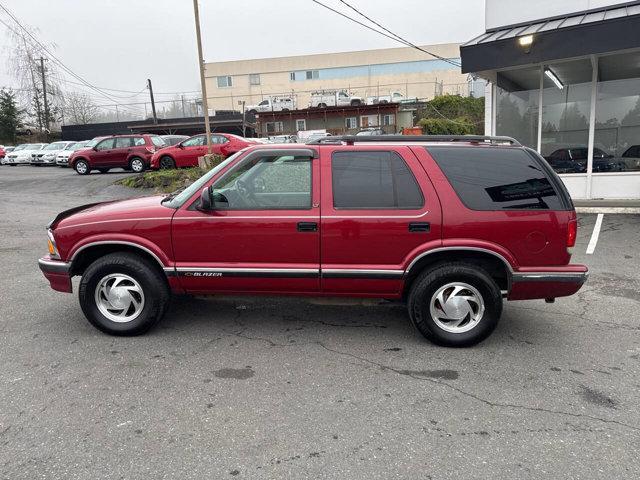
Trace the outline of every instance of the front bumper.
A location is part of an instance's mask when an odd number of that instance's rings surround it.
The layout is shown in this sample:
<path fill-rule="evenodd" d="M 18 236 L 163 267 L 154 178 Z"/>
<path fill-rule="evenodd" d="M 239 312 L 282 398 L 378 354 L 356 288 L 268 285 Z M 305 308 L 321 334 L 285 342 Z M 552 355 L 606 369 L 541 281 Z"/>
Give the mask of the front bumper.
<path fill-rule="evenodd" d="M 49 282 L 52 289 L 58 291 L 68 293 L 72 292 L 71 276 L 70 274 L 71 264 L 63 261 L 51 259 L 49 256 L 39 258 L 38 263 L 39 267 Z"/>
<path fill-rule="evenodd" d="M 578 292 L 583 285 L 588 280 L 589 274 L 588 268 L 583 265 L 568 265 L 568 266 L 551 270 L 539 271 L 526 268 L 513 272 L 511 279 L 511 287 L 507 299 L 512 300 L 541 299 L 550 299 L 558 297 L 570 296 Z"/>
<path fill-rule="evenodd" d="M 56 161 L 55 158 L 36 157 L 31 160 L 31 164 L 34 165 L 54 165 Z"/>
<path fill-rule="evenodd" d="M 59 157 L 57 158 L 55 163 L 60 166 L 68 166 L 69 157 Z"/>

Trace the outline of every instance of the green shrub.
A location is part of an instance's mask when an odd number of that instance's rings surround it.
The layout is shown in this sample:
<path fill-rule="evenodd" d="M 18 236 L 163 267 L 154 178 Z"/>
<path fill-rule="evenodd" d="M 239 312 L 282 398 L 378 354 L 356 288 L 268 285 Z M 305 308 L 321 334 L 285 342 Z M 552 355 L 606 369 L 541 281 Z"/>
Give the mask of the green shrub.
<path fill-rule="evenodd" d="M 472 124 L 465 122 L 463 118 L 454 119 L 454 121 L 443 119 L 423 118 L 417 123 L 422 127 L 424 134 L 435 135 L 463 135 L 474 134 L 474 127 Z"/>
<path fill-rule="evenodd" d="M 170 193 L 178 189 L 189 185 L 202 176 L 207 171 L 195 166 L 194 168 L 178 169 L 172 169 L 153 171 L 149 170 L 138 175 L 131 176 L 120 180 L 116 183 L 130 188 L 153 189 L 158 192 Z"/>

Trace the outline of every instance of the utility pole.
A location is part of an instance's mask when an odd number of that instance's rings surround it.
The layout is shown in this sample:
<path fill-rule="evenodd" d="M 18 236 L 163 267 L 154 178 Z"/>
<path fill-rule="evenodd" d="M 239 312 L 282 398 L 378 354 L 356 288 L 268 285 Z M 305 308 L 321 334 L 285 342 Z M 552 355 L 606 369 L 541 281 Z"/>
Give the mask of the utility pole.
<path fill-rule="evenodd" d="M 44 62 L 45 59 L 41 56 L 39 60 L 40 60 L 40 66 L 42 78 L 43 95 L 44 111 L 44 121 L 43 123 L 45 128 L 45 132 L 49 132 L 49 111 L 47 99 L 47 95 L 46 82 Z"/>
<path fill-rule="evenodd" d="M 183 118 L 186 117 L 185 112 L 185 106 L 184 95 L 181 95 L 182 114 Z"/>
<path fill-rule="evenodd" d="M 150 79 L 147 79 L 147 86 L 149 90 L 150 96 L 151 105 L 154 124 L 157 124 L 158 122 L 155 105 L 154 97 L 153 92 L 152 83 Z"/>
<path fill-rule="evenodd" d="M 207 151 L 209 155 L 212 152 L 211 137 L 208 108 L 207 96 L 205 79 L 204 68 L 204 63 L 202 51 L 202 47 L 198 4 L 198 0 L 193 0 L 196 32 L 196 36 L 198 53 L 198 60 L 201 84 L 203 112 L 205 123 L 205 128 L 207 143 Z"/>

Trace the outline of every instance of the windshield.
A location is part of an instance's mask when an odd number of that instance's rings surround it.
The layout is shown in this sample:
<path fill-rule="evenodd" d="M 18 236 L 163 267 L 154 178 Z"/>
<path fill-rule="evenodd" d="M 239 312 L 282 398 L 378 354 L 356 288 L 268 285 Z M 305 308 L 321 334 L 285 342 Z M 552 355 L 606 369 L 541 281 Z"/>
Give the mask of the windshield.
<path fill-rule="evenodd" d="M 96 145 L 98 142 L 107 137 L 97 137 L 89 141 L 88 142 L 85 146 L 89 148 L 90 148 Z"/>
<path fill-rule="evenodd" d="M 63 142 L 55 142 L 46 146 L 43 150 L 62 150 L 65 145 L 65 143 Z"/>
<path fill-rule="evenodd" d="M 75 144 L 74 144 L 68 149 L 74 151 L 78 150 L 87 146 L 89 142 L 83 141 L 84 142 L 79 142 Z"/>
<path fill-rule="evenodd" d="M 234 154 L 216 166 L 189 186 L 174 196 L 171 195 L 161 202 L 166 206 L 176 209 L 180 207 L 209 181 L 213 177 L 219 172 L 236 159 L 239 155 L 243 154 L 246 149 L 243 149 Z"/>
<path fill-rule="evenodd" d="M 16 146 L 14 150 L 12 151 L 18 151 L 26 149 L 28 146 L 28 144 L 24 144 Z"/>

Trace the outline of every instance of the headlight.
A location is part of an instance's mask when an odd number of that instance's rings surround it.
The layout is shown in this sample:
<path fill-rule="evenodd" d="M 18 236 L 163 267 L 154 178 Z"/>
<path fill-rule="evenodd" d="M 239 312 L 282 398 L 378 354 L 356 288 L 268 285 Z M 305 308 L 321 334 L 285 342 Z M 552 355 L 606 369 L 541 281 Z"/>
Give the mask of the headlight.
<path fill-rule="evenodd" d="M 60 259 L 60 255 L 59 255 L 55 241 L 52 231 L 49 229 L 47 230 L 48 240 L 48 250 L 50 258 L 55 259 Z"/>

